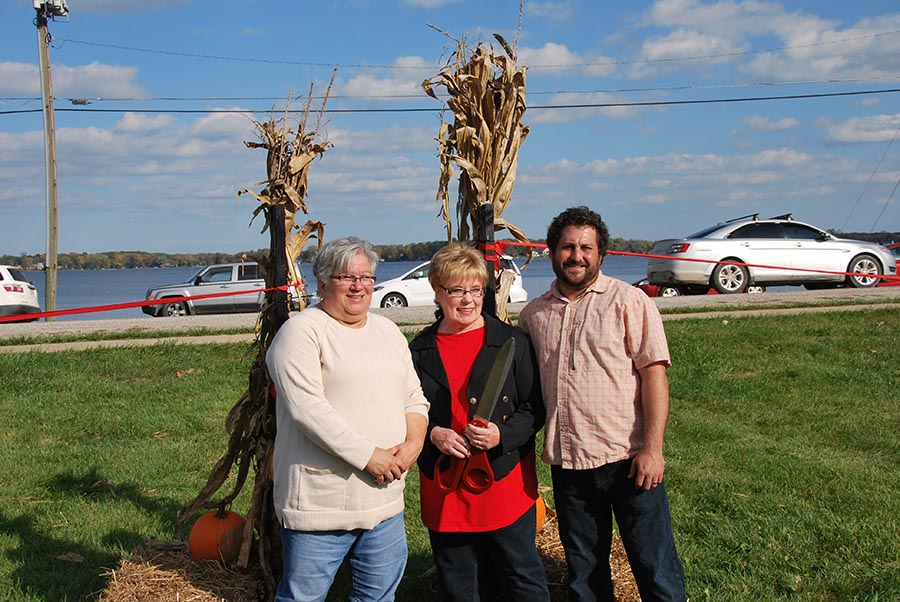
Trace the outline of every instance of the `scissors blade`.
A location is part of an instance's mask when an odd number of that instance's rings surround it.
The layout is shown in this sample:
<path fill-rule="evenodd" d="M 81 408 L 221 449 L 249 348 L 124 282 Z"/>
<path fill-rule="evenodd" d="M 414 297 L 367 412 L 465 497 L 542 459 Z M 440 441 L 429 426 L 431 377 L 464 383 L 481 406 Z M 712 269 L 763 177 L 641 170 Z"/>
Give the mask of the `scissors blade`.
<path fill-rule="evenodd" d="M 501 348 L 493 364 L 479 404 L 473 418 L 473 422 L 479 419 L 487 423 L 496 405 L 502 387 L 508 376 L 515 353 L 515 339 L 510 337 Z"/>

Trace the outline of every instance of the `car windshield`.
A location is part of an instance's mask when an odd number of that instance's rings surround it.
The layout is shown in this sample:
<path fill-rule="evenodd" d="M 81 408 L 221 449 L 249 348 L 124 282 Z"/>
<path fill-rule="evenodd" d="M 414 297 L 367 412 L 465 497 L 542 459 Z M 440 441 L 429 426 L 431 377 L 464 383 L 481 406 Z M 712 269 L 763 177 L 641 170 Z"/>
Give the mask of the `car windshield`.
<path fill-rule="evenodd" d="M 206 267 L 201 267 L 193 273 L 192 274 L 188 279 L 183 282 L 187 283 L 193 283 L 200 274 L 205 268 Z"/>
<path fill-rule="evenodd" d="M 518 272 L 517 266 L 511 258 L 502 257 L 500 261 L 500 265 L 502 270 L 508 270 L 514 272 Z"/>

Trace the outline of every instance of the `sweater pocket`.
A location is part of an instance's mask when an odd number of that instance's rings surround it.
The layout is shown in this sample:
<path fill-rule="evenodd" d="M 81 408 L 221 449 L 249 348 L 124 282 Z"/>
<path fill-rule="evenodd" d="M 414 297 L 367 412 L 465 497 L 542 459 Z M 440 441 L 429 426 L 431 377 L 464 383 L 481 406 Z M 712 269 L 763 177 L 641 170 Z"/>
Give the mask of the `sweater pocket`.
<path fill-rule="evenodd" d="M 297 509 L 304 512 L 315 511 L 326 511 L 343 510 L 347 508 L 347 487 L 353 471 L 351 467 L 341 468 L 316 468 L 304 465 L 298 465 L 295 479 L 296 487 L 292 497 L 296 500 Z"/>

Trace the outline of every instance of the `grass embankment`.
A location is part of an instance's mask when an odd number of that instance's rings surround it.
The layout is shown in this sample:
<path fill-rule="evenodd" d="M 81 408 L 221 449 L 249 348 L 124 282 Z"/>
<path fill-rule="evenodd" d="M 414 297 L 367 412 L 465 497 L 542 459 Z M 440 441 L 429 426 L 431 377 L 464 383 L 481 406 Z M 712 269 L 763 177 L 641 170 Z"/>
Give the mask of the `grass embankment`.
<path fill-rule="evenodd" d="M 667 441 L 667 481 L 677 539 L 692 600 L 900 600 L 900 388 L 900 308 L 888 310 L 772 317 L 682 320 L 666 324 L 675 365 L 670 371 L 672 409 Z M 106 587 L 103 575 L 149 536 L 170 540 L 177 511 L 195 495 L 225 447 L 224 417 L 245 387 L 251 358 L 245 345 L 162 345 L 146 348 L 123 348 L 54 353 L 0 354 L 0 404 L 4 418 L 0 446 L 0 600 L 80 600 Z M 417 518 L 416 477 L 407 491 L 411 561 L 399 600 L 430 599 L 429 579 L 417 579 L 431 566 L 427 538 Z M 247 502 L 242 497 L 234 508 L 242 512 Z"/>

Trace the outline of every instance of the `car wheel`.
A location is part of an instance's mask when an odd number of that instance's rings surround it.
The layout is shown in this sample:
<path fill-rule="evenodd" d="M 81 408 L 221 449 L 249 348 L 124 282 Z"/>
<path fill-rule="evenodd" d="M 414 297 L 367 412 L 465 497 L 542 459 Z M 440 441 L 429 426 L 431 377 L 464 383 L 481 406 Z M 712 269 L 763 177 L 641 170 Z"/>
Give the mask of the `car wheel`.
<path fill-rule="evenodd" d="M 407 302 L 405 298 L 401 295 L 397 293 L 389 293 L 382 299 L 381 306 L 383 308 L 392 308 L 407 307 Z"/>
<path fill-rule="evenodd" d="M 678 287 L 671 286 L 661 286 L 658 291 L 658 297 L 675 297 L 683 295 L 681 291 Z"/>
<path fill-rule="evenodd" d="M 855 275 L 847 277 L 847 283 L 851 286 L 857 288 L 871 288 L 877 286 L 881 279 L 874 276 L 881 275 L 878 261 L 873 256 L 864 254 L 856 257 L 851 261 L 847 269 L 848 272 L 859 274 L 869 274 L 872 276 Z"/>
<path fill-rule="evenodd" d="M 166 303 L 162 308 L 162 310 L 159 315 L 166 317 L 179 317 L 187 315 L 188 312 L 186 304 L 182 302 Z"/>
<path fill-rule="evenodd" d="M 729 294 L 740 293 L 744 291 L 748 284 L 749 278 L 749 272 L 746 267 L 737 265 L 723 264 L 717 264 L 713 271 L 711 280 L 714 287 L 720 294 Z"/>

